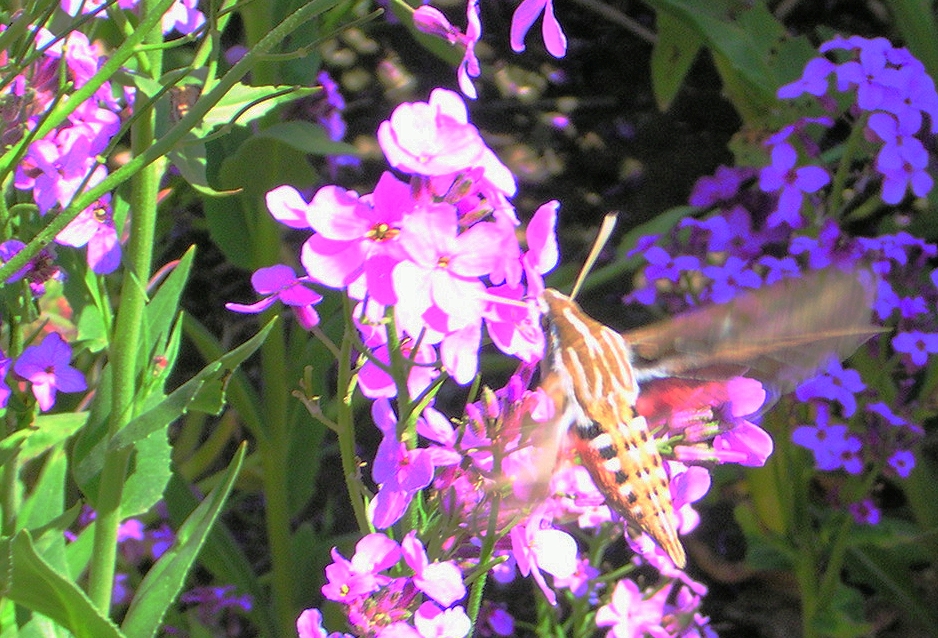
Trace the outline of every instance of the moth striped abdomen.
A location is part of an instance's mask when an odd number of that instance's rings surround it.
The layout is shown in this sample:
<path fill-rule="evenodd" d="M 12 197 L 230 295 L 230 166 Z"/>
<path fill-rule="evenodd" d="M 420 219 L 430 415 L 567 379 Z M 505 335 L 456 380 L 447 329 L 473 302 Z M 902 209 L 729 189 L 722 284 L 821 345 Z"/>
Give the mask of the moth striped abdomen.
<path fill-rule="evenodd" d="M 645 419 L 635 413 L 634 408 L 638 395 L 638 387 L 632 366 L 630 348 L 621 335 L 584 314 L 571 299 L 549 288 L 541 295 L 546 305 L 549 334 L 548 360 L 550 380 L 544 385 L 558 388 L 561 396 L 555 398 L 561 422 L 558 426 L 571 432 L 579 455 L 597 487 L 607 499 L 607 504 L 630 524 L 648 533 L 667 552 L 678 567 L 683 567 L 686 561 L 683 548 L 678 537 L 667 475 L 655 441 L 649 432 Z"/>

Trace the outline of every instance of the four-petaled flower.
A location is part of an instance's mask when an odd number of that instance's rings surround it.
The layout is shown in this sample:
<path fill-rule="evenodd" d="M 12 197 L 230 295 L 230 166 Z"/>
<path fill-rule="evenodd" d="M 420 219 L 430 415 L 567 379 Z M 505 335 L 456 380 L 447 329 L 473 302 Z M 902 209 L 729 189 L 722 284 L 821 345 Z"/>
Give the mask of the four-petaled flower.
<path fill-rule="evenodd" d="M 37 401 L 41 411 L 47 411 L 54 405 L 57 391 L 68 392 L 79 392 L 87 389 L 86 381 L 81 372 L 70 365 L 72 354 L 71 348 L 58 333 L 50 332 L 39 345 L 27 347 L 14 363 L 14 373 L 31 382 L 32 391 Z"/>

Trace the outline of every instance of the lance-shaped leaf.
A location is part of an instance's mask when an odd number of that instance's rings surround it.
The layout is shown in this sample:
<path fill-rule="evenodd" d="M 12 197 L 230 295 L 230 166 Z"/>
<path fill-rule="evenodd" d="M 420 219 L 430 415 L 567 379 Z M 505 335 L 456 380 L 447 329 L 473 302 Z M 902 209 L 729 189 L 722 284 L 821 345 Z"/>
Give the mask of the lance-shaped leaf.
<path fill-rule="evenodd" d="M 10 539 L 0 542 L 5 564 L 0 565 L 0 582 L 5 597 L 35 612 L 46 616 L 78 638 L 121 638 L 124 634 L 105 616 L 100 613 L 82 589 L 51 566 L 37 553 L 29 532 L 23 529 Z"/>
<path fill-rule="evenodd" d="M 174 543 L 149 571 L 139 587 L 121 627 L 129 636 L 142 637 L 155 636 L 166 611 L 184 585 L 186 577 L 223 506 L 237 477 L 247 448 L 242 444 L 227 471 L 223 480 L 195 510 L 178 530 Z"/>

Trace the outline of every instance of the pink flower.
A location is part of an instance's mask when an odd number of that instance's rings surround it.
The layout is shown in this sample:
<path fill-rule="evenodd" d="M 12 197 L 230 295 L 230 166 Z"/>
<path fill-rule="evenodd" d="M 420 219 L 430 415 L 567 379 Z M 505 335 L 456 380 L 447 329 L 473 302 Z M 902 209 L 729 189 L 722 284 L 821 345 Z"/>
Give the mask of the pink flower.
<path fill-rule="evenodd" d="M 550 54 L 557 58 L 564 57 L 566 49 L 566 38 L 554 15 L 552 0 L 524 0 L 516 9 L 512 18 L 510 40 L 512 48 L 516 53 L 525 51 L 524 39 L 528 31 L 543 10 L 544 16 L 542 26 L 542 34 L 545 46 Z"/>
<path fill-rule="evenodd" d="M 635 582 L 624 578 L 616 584 L 609 603 L 597 609 L 595 621 L 598 627 L 612 626 L 611 635 L 617 638 L 629 638 L 649 634 L 656 637 L 669 635 L 661 627 L 665 598 L 670 592 L 670 588 L 662 588 L 659 593 L 646 600 Z"/>
<path fill-rule="evenodd" d="M 413 580 L 416 587 L 442 606 L 447 607 L 466 596 L 466 590 L 459 567 L 452 561 L 448 561 L 429 563 L 424 547 L 416 536 L 416 531 L 411 531 L 404 538 L 401 543 L 404 560 L 415 573 Z"/>
<path fill-rule="evenodd" d="M 263 312 L 278 300 L 294 309 L 297 319 L 303 328 L 308 330 L 319 324 L 319 317 L 313 306 L 323 299 L 319 294 L 307 287 L 308 277 L 297 277 L 293 269 L 286 265 L 278 264 L 273 266 L 258 269 L 251 277 L 252 285 L 257 293 L 265 296 L 259 301 L 249 305 L 234 303 L 225 303 L 226 309 L 235 312 L 252 314 Z"/>
<path fill-rule="evenodd" d="M 185 35 L 192 33 L 201 27 L 205 22 L 205 17 L 198 9 L 198 0 L 176 0 L 163 17 L 162 22 L 162 30 L 165 35 L 174 30 L 176 30 Z"/>
<path fill-rule="evenodd" d="M 413 356 L 413 364 L 408 373 L 408 392 L 411 399 L 419 396 L 439 374 L 438 368 L 429 365 L 437 361 L 436 352 L 432 344 L 422 342 L 417 352 L 413 353 L 414 341 L 408 337 L 402 341 L 401 352 L 404 358 L 409 360 Z M 358 374 L 359 386 L 365 396 L 372 399 L 397 397 L 397 388 L 392 376 L 369 358 L 361 367 Z M 386 366 L 390 365 L 390 358 L 387 344 L 376 347 L 372 352 L 372 356 Z"/>
<path fill-rule="evenodd" d="M 420 638 L 462 638 L 468 635 L 471 628 L 471 622 L 462 606 L 457 606 L 450 609 L 443 610 L 427 600 L 420 606 L 414 616 L 414 623 Z"/>
<path fill-rule="evenodd" d="M 351 560 L 347 560 L 339 554 L 335 547 L 332 551 L 333 563 L 326 567 L 325 572 L 328 582 L 322 588 L 323 595 L 328 599 L 337 602 L 350 603 L 375 591 L 392 580 L 378 573 L 388 569 L 398 562 L 401 556 L 400 546 L 393 540 L 382 534 L 373 533 L 365 536 L 356 543 L 356 550 Z"/>
<path fill-rule="evenodd" d="M 464 56 L 457 70 L 457 77 L 460 89 L 467 97 L 474 99 L 478 96 L 471 79 L 479 76 L 481 72 L 479 61 L 475 54 L 475 47 L 481 37 L 482 32 L 478 6 L 478 0 L 468 0 L 467 5 L 467 26 L 466 33 L 462 40 L 465 50 Z"/>
<path fill-rule="evenodd" d="M 532 514 L 527 524 L 514 526 L 510 533 L 512 548 L 512 554 L 517 562 L 519 571 L 524 577 L 530 573 L 552 606 L 556 604 L 556 595 L 547 585 L 541 572 L 542 570 L 560 579 L 569 579 L 577 570 L 577 549 L 575 540 L 566 532 L 555 529 L 539 529 L 541 518 Z"/>
<path fill-rule="evenodd" d="M 322 614 L 318 609 L 312 608 L 303 611 L 296 621 L 296 627 L 299 638 L 342 638 L 342 636 L 348 636 L 348 634 L 343 635 L 336 632 L 330 634 L 322 627 Z"/>
<path fill-rule="evenodd" d="M 378 132 L 378 140 L 391 166 L 407 173 L 432 177 L 464 173 L 473 168 L 482 167 L 484 179 L 502 193 L 511 197 L 516 191 L 514 176 L 485 144 L 475 126 L 469 124 L 465 103 L 457 93 L 442 89 L 435 89 L 431 94 L 428 102 L 402 103 L 392 113 L 390 119 L 381 123 Z"/>
<path fill-rule="evenodd" d="M 42 412 L 53 408 L 57 391 L 68 392 L 82 392 L 88 387 L 81 372 L 69 365 L 72 357 L 71 348 L 58 333 L 52 332 L 47 335 L 39 345 L 27 347 L 14 364 L 14 371 L 20 376 L 30 381 L 32 385 L 32 391 Z"/>

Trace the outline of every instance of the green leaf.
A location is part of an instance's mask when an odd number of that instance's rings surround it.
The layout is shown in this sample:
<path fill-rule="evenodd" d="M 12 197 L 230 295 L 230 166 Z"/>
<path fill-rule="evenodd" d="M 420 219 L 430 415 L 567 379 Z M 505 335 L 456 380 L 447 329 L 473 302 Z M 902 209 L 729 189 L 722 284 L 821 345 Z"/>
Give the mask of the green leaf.
<path fill-rule="evenodd" d="M 277 107 L 303 97 L 315 94 L 321 91 L 321 87 L 271 86 L 255 86 L 239 83 L 233 86 L 218 103 L 211 108 L 203 120 L 206 129 L 228 124 L 245 125 L 267 114 Z"/>
<path fill-rule="evenodd" d="M 171 456 L 172 448 L 169 443 L 166 430 L 153 432 L 150 436 L 136 442 L 135 449 L 127 475 L 121 501 L 121 517 L 126 518 L 141 515 L 148 511 L 161 500 L 163 493 L 171 475 Z"/>
<path fill-rule="evenodd" d="M 687 28 L 693 30 L 712 52 L 714 61 L 723 81 L 723 89 L 745 121 L 751 123 L 777 117 L 786 107 L 781 106 L 775 96 L 778 87 L 798 77 L 805 63 L 818 54 L 805 37 L 792 37 L 762 2 L 745 4 L 729 0 L 711 0 L 705 3 L 694 0 L 649 0 L 650 6 L 667 13 L 675 20 L 683 22 Z"/>
<path fill-rule="evenodd" d="M 10 539 L 0 542 L 8 563 L 0 573 L 4 596 L 28 609 L 46 616 L 70 631 L 77 638 L 119 638 L 124 635 L 108 618 L 100 613 L 81 588 L 43 560 L 37 553 L 28 530 L 22 530 Z"/>
<path fill-rule="evenodd" d="M 22 447 L 29 436 L 34 431 L 30 430 L 24 429 L 12 433 L 1 440 L 0 441 L 0 468 L 4 465 L 17 454 Z"/>
<path fill-rule="evenodd" d="M 318 156 L 335 155 L 359 155 L 358 148 L 346 143 L 333 141 L 323 126 L 307 121 L 295 120 L 287 122 L 278 123 L 264 129 L 255 136 L 252 141 L 262 143 L 266 140 L 276 140 L 305 153 Z"/>
<path fill-rule="evenodd" d="M 144 337 L 145 356 L 157 353 L 153 351 L 165 346 L 171 327 L 176 319 L 179 300 L 191 269 L 195 254 L 195 247 L 191 246 L 186 252 L 171 271 L 147 305 L 146 312 L 146 323 Z M 143 367 L 149 367 L 149 360 L 139 363 Z"/>
<path fill-rule="evenodd" d="M 249 619 L 258 627 L 275 627 L 271 605 L 262 604 L 266 597 L 266 592 L 260 583 L 250 562 L 223 522 L 220 522 L 212 529 L 199 557 L 199 564 L 211 572 L 216 581 L 233 585 L 239 593 L 250 595 L 255 602 L 248 614 Z M 190 485 L 183 480 L 178 474 L 174 473 L 165 493 L 165 500 L 171 521 L 175 528 L 196 509 L 199 503 L 194 496 Z"/>
<path fill-rule="evenodd" d="M 23 445 L 20 457 L 21 462 L 29 461 L 43 454 L 53 447 L 63 442 L 82 428 L 88 420 L 89 413 L 85 412 L 73 413 L 47 414 L 37 416 L 34 423 L 35 429 L 25 431 L 28 435 Z"/>
<path fill-rule="evenodd" d="M 222 366 L 219 362 L 215 362 L 206 367 L 195 377 L 191 379 L 167 396 L 155 406 L 143 414 L 131 420 L 116 436 L 112 438 L 109 447 L 112 452 L 133 444 L 140 440 L 145 438 L 158 431 L 164 430 L 168 425 L 186 413 L 195 396 L 210 377 L 218 374 Z"/>
<path fill-rule="evenodd" d="M 910 622 L 923 628 L 934 630 L 938 625 L 938 615 L 933 606 L 916 591 L 916 577 L 910 568 L 911 560 L 901 552 L 892 552 L 873 547 L 855 547 L 848 550 L 845 564 L 852 582 L 861 582 L 874 588 L 888 601 L 903 611 Z"/>
<path fill-rule="evenodd" d="M 174 543 L 149 571 L 139 587 L 122 624 L 123 630 L 129 635 L 136 637 L 155 636 L 168 607 L 172 604 L 184 584 L 187 575 L 223 506 L 238 475 L 247 448 L 243 443 L 229 467 L 222 483 L 217 486 L 195 510 L 178 530 Z"/>
<path fill-rule="evenodd" d="M 703 44 L 702 40 L 686 22 L 674 18 L 665 10 L 659 10 L 656 15 L 656 22 L 658 39 L 653 48 L 651 59 L 651 75 L 652 85 L 658 107 L 662 111 L 666 111 L 676 96 Z"/>

